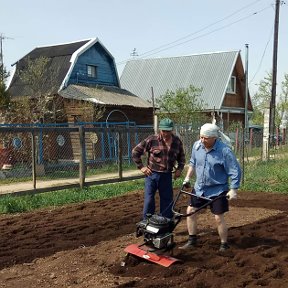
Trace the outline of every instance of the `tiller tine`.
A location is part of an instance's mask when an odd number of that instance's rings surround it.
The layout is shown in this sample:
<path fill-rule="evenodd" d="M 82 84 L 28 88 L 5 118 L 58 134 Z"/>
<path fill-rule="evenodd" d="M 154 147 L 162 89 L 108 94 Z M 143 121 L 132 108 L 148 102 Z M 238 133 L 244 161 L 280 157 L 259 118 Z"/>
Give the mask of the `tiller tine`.
<path fill-rule="evenodd" d="M 180 260 L 170 256 L 166 255 L 159 255 L 155 253 L 143 250 L 136 244 L 131 244 L 124 249 L 124 251 L 131 254 L 149 261 L 163 266 L 166 267 L 168 267 L 175 262 L 180 261 Z"/>

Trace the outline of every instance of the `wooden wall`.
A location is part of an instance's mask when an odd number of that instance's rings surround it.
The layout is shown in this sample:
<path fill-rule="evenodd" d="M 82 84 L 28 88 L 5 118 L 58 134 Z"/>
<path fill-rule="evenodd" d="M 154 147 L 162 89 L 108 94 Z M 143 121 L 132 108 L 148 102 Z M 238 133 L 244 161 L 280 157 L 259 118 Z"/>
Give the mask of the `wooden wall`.
<path fill-rule="evenodd" d="M 93 119 L 93 104 L 86 101 L 82 101 L 71 99 L 64 99 L 64 109 L 67 116 L 67 122 L 72 123 L 75 121 L 82 122 L 106 122 L 106 120 L 109 122 L 134 122 L 138 125 L 153 125 L 153 108 L 137 108 L 129 106 L 115 106 L 117 105 L 106 106 L 103 116 L 99 119 Z"/>
<path fill-rule="evenodd" d="M 153 109 L 151 108 L 138 108 L 127 106 L 108 106 L 105 111 L 105 113 L 101 119 L 98 121 L 106 121 L 106 120 L 109 114 L 108 122 L 126 122 L 128 117 L 129 122 L 134 122 L 138 125 L 153 125 Z"/>
<path fill-rule="evenodd" d="M 69 80 L 68 84 L 82 84 L 89 85 L 93 84 L 113 86 L 119 87 L 119 83 L 115 66 L 113 60 L 109 54 L 103 48 L 98 42 L 80 56 L 79 57 L 74 67 Z M 87 77 L 87 65 L 92 65 L 97 67 L 97 78 Z"/>

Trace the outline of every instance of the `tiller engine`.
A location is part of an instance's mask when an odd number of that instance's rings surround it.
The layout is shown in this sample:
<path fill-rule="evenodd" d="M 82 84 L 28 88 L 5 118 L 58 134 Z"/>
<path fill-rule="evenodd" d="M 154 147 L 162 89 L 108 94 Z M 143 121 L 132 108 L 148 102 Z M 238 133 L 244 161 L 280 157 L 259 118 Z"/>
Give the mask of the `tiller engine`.
<path fill-rule="evenodd" d="M 153 251 L 158 250 L 168 251 L 174 248 L 175 244 L 173 240 L 173 231 L 176 225 L 174 220 L 172 219 L 157 215 L 147 215 L 146 219 L 141 221 L 136 224 L 136 237 L 144 236 L 144 245 L 150 248 L 149 251 Z"/>
<path fill-rule="evenodd" d="M 170 256 L 174 252 L 172 250 L 175 246 L 173 231 L 180 220 L 180 218 L 172 219 L 161 216 L 155 214 L 153 215 L 147 215 L 146 219 L 141 221 L 136 224 L 136 237 L 141 237 L 142 235 L 144 239 L 144 243 L 140 245 L 132 244 L 125 248 L 125 250 L 128 254 L 126 255 L 132 254 L 152 262 L 159 264 L 163 266 L 168 267 L 173 263 L 180 260 Z M 169 252 L 170 255 L 165 255 L 164 252 Z"/>
<path fill-rule="evenodd" d="M 136 224 L 136 237 L 140 237 L 143 236 L 144 240 L 143 244 L 132 244 L 126 247 L 124 251 L 128 253 L 127 256 L 131 254 L 161 265 L 167 267 L 180 260 L 170 256 L 173 254 L 173 249 L 176 245 L 173 232 L 176 227 L 183 217 L 187 217 L 206 207 L 219 198 L 224 196 L 219 196 L 212 199 L 206 198 L 201 196 L 197 196 L 190 192 L 185 191 L 183 186 L 173 201 L 172 210 L 174 215 L 172 219 L 161 216 L 156 214 L 152 215 L 147 215 L 146 219 L 141 221 Z M 204 205 L 193 212 L 189 214 L 182 212 L 183 206 L 176 209 L 176 204 L 182 195 L 187 195 L 190 197 L 196 197 L 201 198 L 207 201 Z M 165 255 L 165 252 L 169 252 L 170 255 Z"/>

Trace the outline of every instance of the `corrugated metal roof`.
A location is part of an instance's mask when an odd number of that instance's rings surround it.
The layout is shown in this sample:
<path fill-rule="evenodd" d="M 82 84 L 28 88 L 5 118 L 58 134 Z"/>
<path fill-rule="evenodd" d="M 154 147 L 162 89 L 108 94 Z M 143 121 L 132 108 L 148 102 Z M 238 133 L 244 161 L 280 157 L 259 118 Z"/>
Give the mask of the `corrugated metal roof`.
<path fill-rule="evenodd" d="M 152 104 L 151 104 L 137 96 L 126 90 L 115 87 L 110 87 L 104 86 L 106 87 L 97 86 L 99 87 L 94 87 L 75 85 L 69 85 L 68 87 L 60 91 L 59 93 L 62 97 L 71 99 L 82 100 L 100 104 L 122 106 L 129 106 L 141 108 L 152 108 Z"/>
<path fill-rule="evenodd" d="M 130 91 L 136 95 L 146 100 L 151 100 L 152 96 L 151 87 L 153 87 L 153 91 L 155 98 L 165 94 L 167 90 L 174 91 L 179 88 L 187 88 L 191 85 L 202 90 L 201 97 L 206 104 L 205 109 L 220 109 L 226 92 L 227 86 L 231 77 L 237 58 L 241 53 L 238 51 L 229 51 L 227 52 L 219 52 L 177 57 L 132 60 L 127 63 L 120 78 L 121 87 Z"/>

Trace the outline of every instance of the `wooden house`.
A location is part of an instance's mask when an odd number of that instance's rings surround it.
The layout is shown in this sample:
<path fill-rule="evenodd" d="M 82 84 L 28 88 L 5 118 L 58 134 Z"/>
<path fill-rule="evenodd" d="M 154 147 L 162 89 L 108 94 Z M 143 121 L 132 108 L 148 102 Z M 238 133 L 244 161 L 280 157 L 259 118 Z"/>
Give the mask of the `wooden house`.
<path fill-rule="evenodd" d="M 33 97 L 35 93 L 61 98 L 63 107 L 63 116 L 60 122 L 87 121 L 91 122 L 98 121 L 106 121 L 121 122 L 125 121 L 134 122 L 137 124 L 153 124 L 153 112 L 152 105 L 128 91 L 124 89 L 121 89 L 117 70 L 113 56 L 110 53 L 97 38 L 94 38 L 75 42 L 50 46 L 40 47 L 34 49 L 14 64 L 15 68 L 10 82 L 8 86 L 8 90 L 13 99 L 20 99 L 27 96 Z M 41 78 L 43 82 L 37 86 L 41 91 L 35 92 L 29 83 L 25 82 L 21 77 L 21 73 L 27 69 L 28 63 L 42 57 L 48 60 Z M 96 105 L 98 109 L 105 107 L 105 111 L 101 118 L 97 119 L 93 110 Z M 59 122 L 56 118 L 53 122 Z M 143 115 L 146 116 L 144 121 Z"/>
<path fill-rule="evenodd" d="M 12 101 L 22 101 L 26 99 L 38 100 L 46 97 L 52 101 L 47 111 L 38 122 L 43 124 L 60 123 L 73 126 L 78 123 L 91 122 L 101 125 L 110 126 L 112 121 L 115 124 L 124 122 L 129 125 L 153 125 L 153 107 L 149 102 L 120 87 L 120 83 L 115 63 L 114 58 L 99 40 L 98 37 L 69 43 L 40 47 L 34 49 L 14 64 L 14 72 L 8 85 L 8 90 L 11 96 Z M 66 159 L 79 159 L 79 135 L 75 133 L 57 134 L 50 136 L 45 145 L 46 149 L 41 155 L 41 161 L 59 159 L 59 157 Z M 31 63 L 41 63 L 41 58 L 44 65 L 39 77 L 30 82 L 24 79 L 23 74 L 28 71 Z M 91 135 L 87 134 L 87 159 L 98 157 L 92 154 L 95 145 L 89 140 Z M 22 113 L 18 113 L 14 119 L 16 123 L 24 123 Z M 37 112 L 43 107 L 39 107 L 32 101 L 36 107 L 32 107 Z M 59 138 L 64 145 L 57 145 Z M 106 145 L 105 138 L 102 143 L 96 145 Z M 103 151 L 106 147 L 100 147 L 99 150 Z M 43 105 L 38 101 L 38 106 Z M 33 112 L 29 111 L 32 117 Z M 26 119 L 26 123 L 30 121 Z"/>
<path fill-rule="evenodd" d="M 243 65 L 241 58 L 240 51 L 230 51 L 226 52 L 221 52 L 198 54 L 187 56 L 147 59 L 133 59 L 126 64 L 120 78 L 121 86 L 145 100 L 151 100 L 151 88 L 152 86 L 155 99 L 160 96 L 165 94 L 167 90 L 171 91 L 175 91 L 180 88 L 186 89 L 191 85 L 201 90 L 200 98 L 206 106 L 204 112 L 209 115 L 213 112 L 216 112 L 217 122 L 226 128 L 228 128 L 230 122 L 238 122 L 245 123 L 245 104 L 246 100 L 245 75 Z M 247 100 L 247 109 L 248 115 L 252 113 L 253 109 L 249 94 Z"/>

